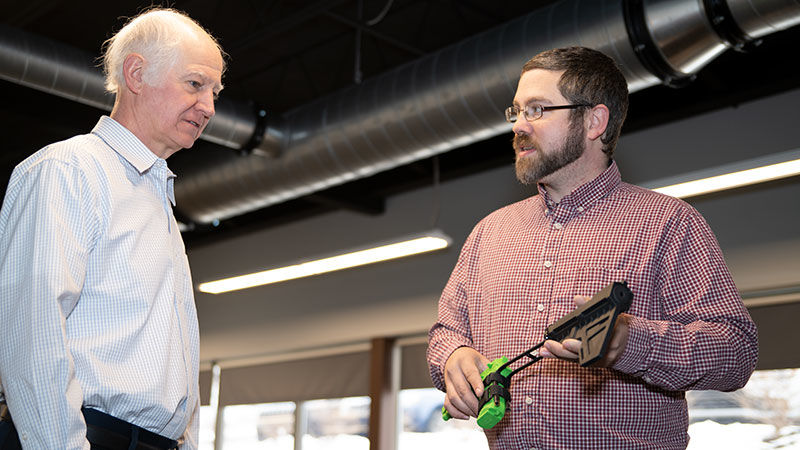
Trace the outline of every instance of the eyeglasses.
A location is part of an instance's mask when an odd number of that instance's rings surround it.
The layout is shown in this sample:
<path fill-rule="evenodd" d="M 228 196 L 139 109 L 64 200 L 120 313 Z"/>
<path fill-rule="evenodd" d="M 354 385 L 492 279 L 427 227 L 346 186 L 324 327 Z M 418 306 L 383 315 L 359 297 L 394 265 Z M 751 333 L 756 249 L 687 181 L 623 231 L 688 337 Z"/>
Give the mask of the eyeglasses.
<path fill-rule="evenodd" d="M 505 111 L 505 120 L 510 123 L 516 123 L 521 112 L 527 121 L 531 122 L 542 117 L 544 112 L 546 111 L 562 109 L 574 109 L 582 107 L 592 107 L 588 104 L 577 104 L 553 106 L 545 106 L 538 104 L 530 104 L 521 109 L 516 106 L 510 106 Z"/>

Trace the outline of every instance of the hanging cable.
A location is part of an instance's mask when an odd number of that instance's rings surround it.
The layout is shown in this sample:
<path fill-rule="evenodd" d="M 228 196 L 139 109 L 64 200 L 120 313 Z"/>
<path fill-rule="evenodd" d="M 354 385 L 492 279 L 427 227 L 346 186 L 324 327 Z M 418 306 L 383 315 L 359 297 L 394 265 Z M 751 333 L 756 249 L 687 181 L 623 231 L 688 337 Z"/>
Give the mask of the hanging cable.
<path fill-rule="evenodd" d="M 441 208 L 440 177 L 440 169 L 439 156 L 436 155 L 431 158 L 433 166 L 432 170 L 433 172 L 433 211 L 431 228 L 434 229 L 438 226 L 438 222 Z"/>
<path fill-rule="evenodd" d="M 388 0 L 386 4 L 380 13 L 374 18 L 366 22 L 366 26 L 373 26 L 382 21 L 390 9 L 393 3 L 393 0 Z"/>
<path fill-rule="evenodd" d="M 361 26 L 357 24 L 355 32 L 355 44 L 354 67 L 354 80 L 355 84 L 359 84 L 362 82 L 363 76 L 361 69 L 361 49 L 362 33 Z M 357 22 L 361 22 L 363 15 L 363 0 L 359 0 L 357 8 Z"/>

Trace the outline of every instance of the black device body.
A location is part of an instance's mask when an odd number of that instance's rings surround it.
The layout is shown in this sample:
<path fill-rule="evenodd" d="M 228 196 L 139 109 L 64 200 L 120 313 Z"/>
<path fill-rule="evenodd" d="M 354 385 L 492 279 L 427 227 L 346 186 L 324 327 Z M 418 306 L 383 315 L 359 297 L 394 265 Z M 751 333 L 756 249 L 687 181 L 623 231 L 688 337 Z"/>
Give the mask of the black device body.
<path fill-rule="evenodd" d="M 633 300 L 633 295 L 626 282 L 614 282 L 601 290 L 587 302 L 548 327 L 545 332 L 545 339 L 552 340 L 560 342 L 568 338 L 577 339 L 582 342 L 578 361 L 580 365 L 585 367 L 590 365 L 602 357 L 612 334 L 614 325 L 619 314 L 628 310 Z"/>

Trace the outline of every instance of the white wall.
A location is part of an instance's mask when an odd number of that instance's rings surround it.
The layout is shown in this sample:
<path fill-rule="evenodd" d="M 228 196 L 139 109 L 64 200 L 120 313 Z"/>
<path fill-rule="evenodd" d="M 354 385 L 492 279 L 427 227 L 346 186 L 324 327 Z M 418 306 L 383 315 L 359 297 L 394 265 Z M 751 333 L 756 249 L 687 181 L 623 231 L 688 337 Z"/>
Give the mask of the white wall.
<path fill-rule="evenodd" d="M 477 221 L 494 209 L 530 195 L 531 188 L 519 186 L 510 167 L 493 170 L 444 183 L 440 188 L 441 208 L 438 227 L 453 238 L 454 246 L 444 251 L 321 276 L 218 295 L 196 293 L 201 329 L 201 359 L 226 361 L 256 355 L 275 356 L 303 349 L 321 348 L 366 341 L 375 336 L 424 334 L 435 319 L 437 299 L 455 262 L 462 242 Z M 638 184 L 690 171 L 800 148 L 797 107 L 800 103 L 800 89 L 782 95 L 623 136 L 615 153 L 625 180 Z M 376 218 L 343 211 L 268 229 L 193 250 L 189 253 L 195 284 L 345 250 L 431 228 L 433 212 L 433 188 L 425 188 L 388 199 L 386 214 Z M 800 176 L 789 180 L 699 198 L 690 202 L 704 214 L 718 238 L 740 289 L 744 291 L 800 284 Z M 506 151 L 512 161 L 510 144 Z"/>

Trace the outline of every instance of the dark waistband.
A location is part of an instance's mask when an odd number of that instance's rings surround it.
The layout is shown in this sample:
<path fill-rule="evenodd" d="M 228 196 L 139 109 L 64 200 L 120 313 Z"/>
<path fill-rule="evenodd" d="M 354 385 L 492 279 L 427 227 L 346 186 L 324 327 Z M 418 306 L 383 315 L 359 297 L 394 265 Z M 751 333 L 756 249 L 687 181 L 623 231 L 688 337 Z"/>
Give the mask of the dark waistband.
<path fill-rule="evenodd" d="M 145 450 L 165 450 L 177 448 L 178 442 L 95 409 L 83 407 L 82 411 L 87 425 L 87 438 L 91 443 L 110 448 L 135 448 Z M 132 442 L 138 446 L 129 446 Z"/>
<path fill-rule="evenodd" d="M 92 444 L 111 449 L 121 448 L 125 449 L 152 450 L 169 450 L 177 448 L 178 442 L 95 409 L 83 407 L 82 412 L 84 416 L 87 428 L 87 438 Z M 0 421 L 13 423 L 8 409 L 5 403 L 0 402 Z"/>

